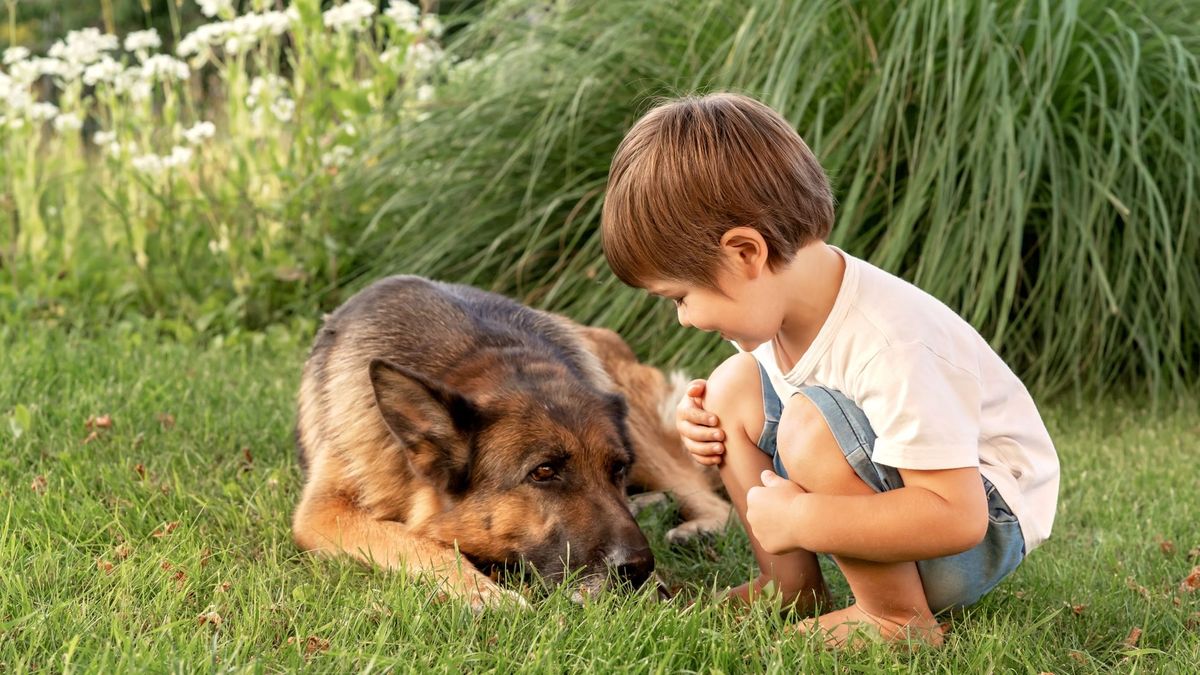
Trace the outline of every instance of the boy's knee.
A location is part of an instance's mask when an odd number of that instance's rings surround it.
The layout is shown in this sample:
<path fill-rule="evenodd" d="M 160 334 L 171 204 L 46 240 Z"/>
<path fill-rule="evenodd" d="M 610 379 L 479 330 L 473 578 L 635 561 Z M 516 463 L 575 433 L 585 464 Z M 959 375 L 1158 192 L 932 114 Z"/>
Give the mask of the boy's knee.
<path fill-rule="evenodd" d="M 840 452 L 836 455 L 829 453 L 825 446 L 832 442 L 836 444 L 824 416 L 812 401 L 803 395 L 797 395 L 792 397 L 783 410 L 779 421 L 776 450 L 783 465 L 792 477 L 803 475 L 803 468 L 811 469 L 814 463 L 828 457 L 835 457 L 844 463 Z"/>
<path fill-rule="evenodd" d="M 761 378 L 757 361 L 748 353 L 739 353 L 727 359 L 717 367 L 707 379 L 704 407 L 721 419 L 721 426 L 728 428 L 732 422 L 744 427 L 748 435 L 756 438 L 761 433 L 763 424 L 763 402 Z"/>

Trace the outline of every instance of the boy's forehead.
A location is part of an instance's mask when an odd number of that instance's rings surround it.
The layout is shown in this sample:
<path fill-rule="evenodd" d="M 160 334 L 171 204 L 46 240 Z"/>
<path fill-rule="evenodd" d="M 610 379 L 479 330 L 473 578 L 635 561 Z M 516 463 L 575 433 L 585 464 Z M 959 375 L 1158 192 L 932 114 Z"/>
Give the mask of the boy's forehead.
<path fill-rule="evenodd" d="M 645 283 L 644 288 L 647 292 L 656 295 L 669 295 L 682 289 L 681 285 L 675 282 L 659 280 L 650 280 Z"/>

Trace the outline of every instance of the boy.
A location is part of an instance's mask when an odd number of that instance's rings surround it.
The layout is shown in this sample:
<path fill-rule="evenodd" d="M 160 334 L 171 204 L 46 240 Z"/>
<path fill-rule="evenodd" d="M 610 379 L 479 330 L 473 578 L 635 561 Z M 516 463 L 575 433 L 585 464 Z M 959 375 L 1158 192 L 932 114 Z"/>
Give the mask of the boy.
<path fill-rule="evenodd" d="M 762 103 L 731 93 L 674 100 L 650 111 L 627 133 L 613 160 L 602 218 L 603 248 L 612 269 L 623 282 L 675 301 L 680 324 L 719 333 L 740 349 L 705 380 L 696 380 L 677 410 L 677 426 L 696 462 L 716 465 L 749 537 L 762 574 L 729 594 L 749 602 L 771 582 L 787 602 L 811 613 L 828 598 L 815 553 L 830 553 L 848 581 L 856 603 L 801 623 L 800 631 L 821 630 L 832 644 L 844 644 L 855 628 L 875 629 L 885 640 L 943 641 L 936 613 L 976 602 L 1049 535 L 1056 507 L 1059 467 L 1052 443 L 1027 389 L 974 329 L 944 304 L 910 284 L 825 243 L 833 222 L 833 199 L 826 176 L 808 147 L 784 119 Z"/>

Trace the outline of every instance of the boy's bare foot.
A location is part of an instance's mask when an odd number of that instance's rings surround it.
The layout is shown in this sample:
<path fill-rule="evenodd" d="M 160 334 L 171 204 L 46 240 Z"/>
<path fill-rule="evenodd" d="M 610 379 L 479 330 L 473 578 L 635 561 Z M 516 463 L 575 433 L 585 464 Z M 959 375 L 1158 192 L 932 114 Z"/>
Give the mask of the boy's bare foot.
<path fill-rule="evenodd" d="M 837 648 L 853 648 L 862 646 L 864 638 L 868 640 L 876 636 L 889 643 L 922 644 L 939 648 L 943 643 L 943 628 L 932 615 L 886 617 L 872 614 L 864 610 L 857 603 L 848 607 L 800 622 L 796 629 L 802 633 L 820 632 L 825 638 L 826 645 Z"/>
<path fill-rule="evenodd" d="M 815 613 L 821 608 L 828 607 L 831 602 L 827 587 L 822 583 L 820 589 L 781 594 L 777 588 L 769 584 L 764 587 L 758 580 L 727 589 L 721 596 L 723 601 L 747 606 L 760 599 L 767 597 L 772 597 L 778 600 L 782 609 L 789 609 L 804 615 L 810 615 Z"/>

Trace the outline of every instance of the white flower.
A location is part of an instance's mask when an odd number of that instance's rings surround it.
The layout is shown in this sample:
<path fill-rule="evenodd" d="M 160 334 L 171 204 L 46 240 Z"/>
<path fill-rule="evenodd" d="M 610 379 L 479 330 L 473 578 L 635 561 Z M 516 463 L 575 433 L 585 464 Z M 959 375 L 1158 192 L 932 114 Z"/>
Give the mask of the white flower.
<path fill-rule="evenodd" d="M 425 71 L 434 67 L 442 59 L 442 50 L 435 44 L 428 41 L 422 41 L 411 44 L 408 49 L 406 60 L 410 67 L 418 71 Z"/>
<path fill-rule="evenodd" d="M 162 173 L 165 167 L 162 160 L 159 156 L 152 154 L 148 154 L 132 158 L 131 163 L 134 169 L 142 173 L 153 175 L 157 175 Z"/>
<path fill-rule="evenodd" d="M 48 51 L 48 56 L 65 61 L 73 65 L 82 66 L 92 63 L 100 59 L 104 51 L 118 50 L 119 44 L 118 36 L 101 33 L 97 28 L 85 28 L 81 30 L 68 32 L 66 38 L 55 42 Z"/>
<path fill-rule="evenodd" d="M 229 229 L 226 223 L 221 223 L 219 227 L 217 240 L 210 240 L 208 243 L 208 248 L 214 255 L 218 255 L 229 250 L 230 241 L 229 234 Z"/>
<path fill-rule="evenodd" d="M 124 49 L 129 52 L 135 52 L 153 49 L 157 49 L 162 46 L 162 42 L 156 30 L 152 28 L 144 30 L 132 32 L 127 35 L 124 42 Z"/>
<path fill-rule="evenodd" d="M 348 0 L 344 4 L 336 6 L 324 12 L 323 17 L 324 25 L 339 32 L 359 32 L 365 29 L 376 10 L 375 4 L 369 0 Z"/>
<path fill-rule="evenodd" d="M 390 47 L 381 53 L 379 58 L 382 63 L 390 65 L 399 58 L 400 52 L 398 48 L 394 47 Z"/>
<path fill-rule="evenodd" d="M 53 104 L 44 102 L 37 102 L 28 107 L 29 116 L 35 120 L 46 121 L 54 119 L 59 115 L 59 108 Z"/>
<path fill-rule="evenodd" d="M 337 145 L 328 152 L 322 154 L 321 161 L 322 165 L 326 167 L 337 166 L 343 165 L 349 158 L 353 156 L 353 149 L 344 145 Z"/>
<path fill-rule="evenodd" d="M 202 59 L 209 57 L 208 50 L 219 45 L 228 53 L 237 53 L 251 49 L 265 36 L 279 36 L 288 30 L 291 24 L 299 19 L 298 15 L 287 12 L 272 11 L 259 14 L 250 13 L 237 17 L 231 21 L 217 22 L 201 25 L 182 39 L 176 49 L 176 55 L 183 57 L 198 55 Z"/>
<path fill-rule="evenodd" d="M 397 27 L 406 32 L 411 33 L 416 33 L 419 29 L 420 9 L 416 6 L 403 0 L 398 0 L 390 5 L 384 14 L 395 23 Z"/>
<path fill-rule="evenodd" d="M 170 155 L 163 158 L 163 163 L 168 168 L 173 168 L 184 165 L 190 161 L 193 156 L 194 152 L 191 148 L 180 146 L 173 147 Z"/>
<path fill-rule="evenodd" d="M 416 100 L 423 103 L 429 101 L 433 98 L 435 91 L 433 86 L 428 84 L 423 84 L 418 87 L 416 91 Z"/>
<path fill-rule="evenodd" d="M 221 14 L 229 14 L 234 11 L 232 0 L 197 0 L 197 3 L 200 7 L 202 13 L 206 16 L 211 18 Z"/>
<path fill-rule="evenodd" d="M 258 107 L 261 101 L 268 105 L 285 89 L 287 84 L 284 79 L 271 73 L 262 76 L 257 76 L 252 79 L 247 96 L 245 100 L 247 107 L 252 108 Z"/>
<path fill-rule="evenodd" d="M 100 60 L 86 67 L 83 73 L 83 80 L 86 85 L 93 86 L 101 82 L 114 82 L 120 75 L 123 71 L 123 66 L 105 54 Z"/>
<path fill-rule="evenodd" d="M 443 33 L 444 28 L 440 20 L 436 15 L 431 14 L 427 14 L 421 18 L 420 27 L 422 32 L 434 38 L 440 37 Z"/>
<path fill-rule="evenodd" d="M 133 166 L 139 172 L 157 176 L 167 170 L 179 167 L 188 163 L 193 157 L 193 150 L 187 147 L 175 146 L 169 155 L 163 156 L 148 154 L 135 157 L 130 161 Z"/>
<path fill-rule="evenodd" d="M 54 126 L 57 132 L 79 131 L 83 125 L 83 120 L 76 113 L 62 113 L 54 118 Z"/>
<path fill-rule="evenodd" d="M 37 57 L 13 63 L 10 72 L 14 80 L 27 85 L 31 84 L 44 75 L 65 79 L 72 79 L 78 74 L 82 72 L 82 66 L 72 65 L 62 60 L 55 58 Z"/>
<path fill-rule="evenodd" d="M 0 109 L 6 108 L 17 113 L 22 113 L 33 102 L 26 83 L 12 78 L 0 71 L 0 104 Z"/>
<path fill-rule="evenodd" d="M 187 80 L 190 74 L 190 70 L 186 63 L 165 54 L 157 54 L 146 59 L 142 64 L 141 71 L 143 79 L 151 81 L 156 80 Z"/>
<path fill-rule="evenodd" d="M 208 139 L 212 138 L 215 134 L 215 125 L 209 121 L 202 121 L 187 129 L 182 132 L 183 136 L 188 143 L 192 145 L 199 145 Z"/>
<path fill-rule="evenodd" d="M 115 132 L 111 131 L 102 131 L 94 132 L 92 139 L 94 144 L 100 146 L 109 145 L 115 142 L 117 136 Z"/>
<path fill-rule="evenodd" d="M 3 54 L 3 63 L 6 65 L 10 65 L 18 61 L 26 60 L 31 54 L 27 48 L 20 46 L 14 46 L 5 50 Z"/>
<path fill-rule="evenodd" d="M 273 115 L 281 122 L 288 122 L 293 118 L 295 110 L 295 103 L 292 99 L 285 97 L 280 97 L 271 104 L 270 109 Z"/>
<path fill-rule="evenodd" d="M 10 120 L 9 119 L 7 124 L 8 128 L 15 131 L 21 129 L 24 125 L 26 121 L 22 118 L 18 117 Z"/>
<path fill-rule="evenodd" d="M 152 82 L 145 76 L 141 67 L 133 66 L 120 73 L 114 81 L 114 90 L 120 94 L 127 94 L 134 102 L 140 102 L 149 99 L 152 93 Z"/>

